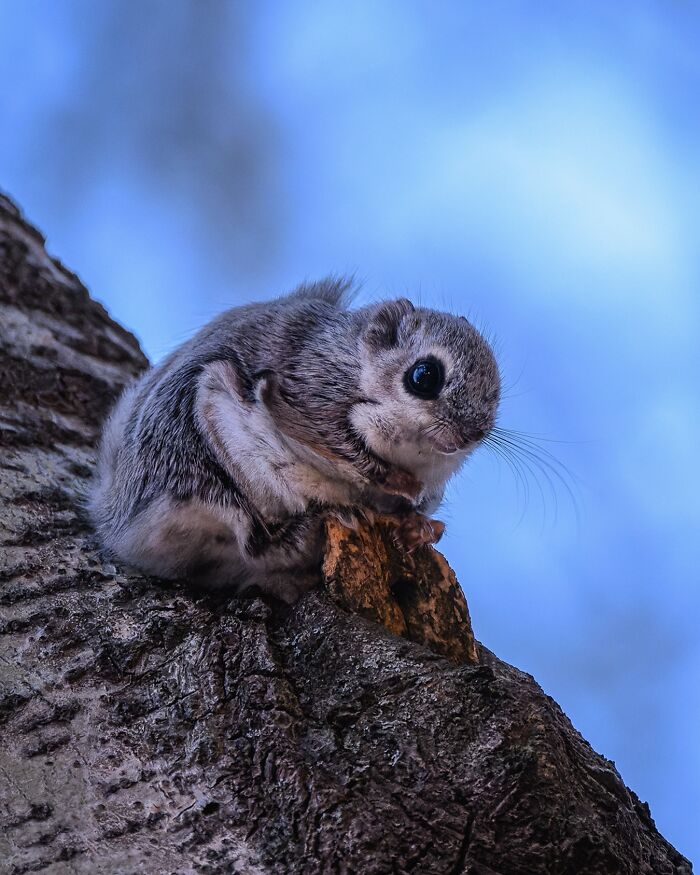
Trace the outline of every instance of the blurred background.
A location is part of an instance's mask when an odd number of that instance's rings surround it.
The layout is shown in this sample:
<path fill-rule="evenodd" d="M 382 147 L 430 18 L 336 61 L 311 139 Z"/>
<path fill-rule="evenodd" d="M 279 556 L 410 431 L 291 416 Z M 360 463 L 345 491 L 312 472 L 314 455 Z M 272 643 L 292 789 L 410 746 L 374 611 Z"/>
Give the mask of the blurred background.
<path fill-rule="evenodd" d="M 495 335 L 507 391 L 500 424 L 536 437 L 540 459 L 554 468 L 514 475 L 505 463 L 482 448 L 450 491 L 444 549 L 468 595 L 476 634 L 501 657 L 532 673 L 595 748 L 614 760 L 627 783 L 650 805 L 659 828 L 684 854 L 700 860 L 699 670 L 700 472 L 696 457 L 700 419 L 700 7 L 687 1 L 591 0 L 563 4 L 491 0 L 487 2 L 229 2 L 214 0 L 0 0 L 0 184 L 47 235 L 49 245 L 157 360 L 224 307 L 284 292 L 303 280 L 352 271 L 363 283 L 362 301 L 398 294 L 463 313 Z"/>

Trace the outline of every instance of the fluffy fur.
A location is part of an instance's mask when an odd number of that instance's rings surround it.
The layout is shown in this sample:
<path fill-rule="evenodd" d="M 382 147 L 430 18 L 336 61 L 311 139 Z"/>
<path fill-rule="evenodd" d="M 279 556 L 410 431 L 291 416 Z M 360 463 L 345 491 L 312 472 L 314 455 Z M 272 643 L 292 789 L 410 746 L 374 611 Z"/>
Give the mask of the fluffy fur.
<path fill-rule="evenodd" d="M 426 519 L 438 507 L 447 482 L 494 423 L 500 390 L 498 369 L 489 345 L 466 319 L 412 305 L 403 299 L 351 310 L 350 289 L 347 283 L 326 280 L 276 300 L 232 309 L 219 316 L 124 392 L 104 428 L 89 512 L 104 546 L 122 561 L 164 578 L 189 577 L 208 585 L 241 588 L 254 584 L 289 601 L 318 580 L 324 516 L 332 512 L 351 524 L 354 514 L 378 511 L 393 514 L 406 545 L 437 538 L 442 526 Z M 420 399 L 407 390 L 403 375 L 417 361 L 430 357 L 443 363 L 446 377 L 443 389 L 435 400 Z"/>

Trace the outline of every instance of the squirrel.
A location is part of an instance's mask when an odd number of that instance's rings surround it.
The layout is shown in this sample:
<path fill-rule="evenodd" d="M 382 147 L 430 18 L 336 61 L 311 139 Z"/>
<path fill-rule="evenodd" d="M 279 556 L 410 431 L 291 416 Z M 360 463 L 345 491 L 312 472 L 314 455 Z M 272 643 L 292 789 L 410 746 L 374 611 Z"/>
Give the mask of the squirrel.
<path fill-rule="evenodd" d="M 237 307 L 222 313 L 125 390 L 104 425 L 88 509 L 102 546 L 123 563 L 165 579 L 186 578 L 209 588 L 230 588 L 236 594 L 253 587 L 291 603 L 320 580 L 325 518 L 332 514 L 349 526 L 381 512 L 394 522 L 397 542 L 406 550 L 439 540 L 445 524 L 430 518 L 440 504 L 447 482 L 494 425 L 500 394 L 499 370 L 491 346 L 466 318 L 413 305 L 404 298 L 352 309 L 352 283 L 331 279 L 307 285 L 274 300 Z"/>

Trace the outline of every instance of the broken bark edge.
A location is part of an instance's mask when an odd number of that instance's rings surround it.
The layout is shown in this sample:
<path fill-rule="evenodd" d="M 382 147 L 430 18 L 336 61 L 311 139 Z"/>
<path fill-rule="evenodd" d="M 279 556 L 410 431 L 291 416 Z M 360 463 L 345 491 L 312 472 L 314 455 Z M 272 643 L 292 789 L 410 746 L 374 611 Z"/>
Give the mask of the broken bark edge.
<path fill-rule="evenodd" d="M 408 555 L 394 544 L 391 523 L 378 516 L 373 525 L 363 519 L 352 529 L 333 519 L 326 521 L 326 549 L 323 567 L 324 585 L 331 598 L 344 609 L 370 619 L 383 626 L 390 632 L 422 645 L 457 664 L 478 664 L 479 658 L 465 595 L 445 557 L 433 547 L 424 545 Z"/>

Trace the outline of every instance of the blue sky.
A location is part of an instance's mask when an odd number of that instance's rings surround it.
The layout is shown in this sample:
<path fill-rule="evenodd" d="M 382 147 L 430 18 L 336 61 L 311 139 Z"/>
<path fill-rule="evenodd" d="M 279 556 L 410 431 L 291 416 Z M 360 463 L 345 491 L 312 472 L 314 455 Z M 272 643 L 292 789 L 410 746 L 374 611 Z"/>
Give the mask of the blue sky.
<path fill-rule="evenodd" d="M 526 496 L 506 467 L 481 450 L 450 490 L 444 549 L 468 595 L 476 632 L 501 657 L 534 674 L 596 748 L 615 761 L 627 783 L 650 804 L 659 828 L 691 859 L 700 857 L 700 753 L 698 743 L 700 473 L 695 453 L 700 420 L 700 53 L 700 12 L 690 3 L 643 2 L 326 2 L 194 3 L 189 0 L 0 1 L 0 182 L 47 235 L 49 244 L 157 359 L 223 307 L 270 296 L 330 272 L 355 272 L 363 281 L 362 300 L 398 293 L 464 313 L 496 336 L 507 392 L 500 423 L 534 435 L 568 469 L 575 502 L 561 484 L 531 478 Z"/>

